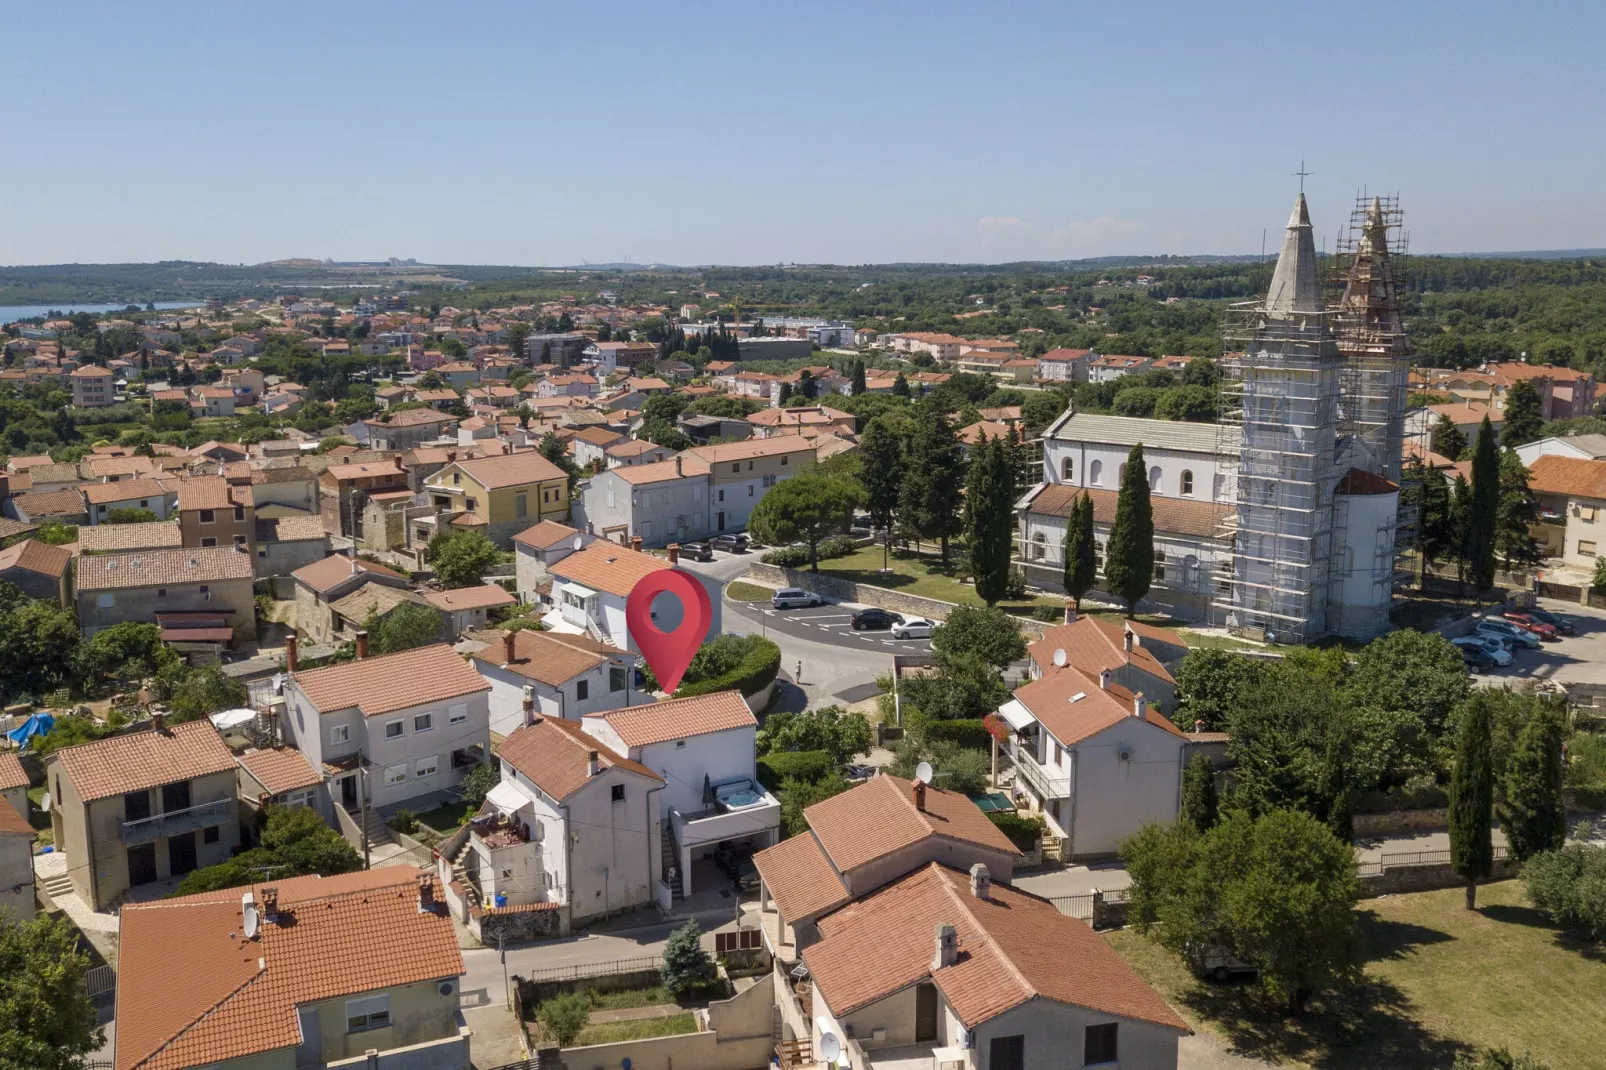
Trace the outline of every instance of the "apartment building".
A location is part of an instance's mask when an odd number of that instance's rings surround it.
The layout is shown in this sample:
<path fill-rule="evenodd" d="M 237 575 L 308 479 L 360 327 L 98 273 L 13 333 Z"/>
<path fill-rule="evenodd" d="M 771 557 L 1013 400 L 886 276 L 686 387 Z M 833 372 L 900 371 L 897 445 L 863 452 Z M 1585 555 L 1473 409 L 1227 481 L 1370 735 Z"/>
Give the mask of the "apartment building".
<path fill-rule="evenodd" d="M 643 546 L 658 547 L 710 535 L 711 474 L 707 464 L 684 453 L 669 460 L 649 464 L 616 468 L 597 474 L 585 483 L 581 502 L 588 530 L 605 539 L 627 545 L 638 538 Z"/>
<path fill-rule="evenodd" d="M 81 630 L 86 638 L 105 628 L 128 621 L 160 624 L 167 641 L 189 641 L 222 645 L 256 638 L 255 609 L 252 586 L 253 557 L 247 550 L 232 546 L 145 550 L 80 557 L 75 569 L 76 605 Z M 206 636 L 184 636 L 197 625 Z"/>
<path fill-rule="evenodd" d="M 465 513 L 484 525 L 485 535 L 502 548 L 510 547 L 515 534 L 542 520 L 564 521 L 569 516 L 568 475 L 534 450 L 508 454 L 456 461 L 425 480 L 425 491 L 437 512 Z"/>
<path fill-rule="evenodd" d="M 408 490 L 407 475 L 398 457 L 383 461 L 329 465 L 318 477 L 318 507 L 325 529 L 329 534 L 363 538 L 363 514 L 369 497 L 375 493 Z"/>
<path fill-rule="evenodd" d="M 256 552 L 256 515 L 251 486 L 232 487 L 224 476 L 196 476 L 179 481 L 176 509 L 183 545 L 187 547 L 210 547 L 229 546 L 241 548 L 255 560 Z"/>
<path fill-rule="evenodd" d="M 801 436 L 790 435 L 773 438 L 695 447 L 682 454 L 682 458 L 695 459 L 707 465 L 710 472 L 709 531 L 714 534 L 745 529 L 752 510 L 765 491 L 780 481 L 808 468 L 815 461 L 815 446 Z"/>
<path fill-rule="evenodd" d="M 115 402 L 115 375 L 110 369 L 94 365 L 84 365 L 71 372 L 68 377 L 72 392 L 72 404 L 74 408 L 96 408 L 109 406 Z"/>
<path fill-rule="evenodd" d="M 62 749 L 52 755 L 46 768 L 54 843 L 67 857 L 74 890 L 91 909 L 104 910 L 129 889 L 226 861 L 239 843 L 234 758 L 208 719 L 167 727 L 157 714 L 150 728 Z"/>

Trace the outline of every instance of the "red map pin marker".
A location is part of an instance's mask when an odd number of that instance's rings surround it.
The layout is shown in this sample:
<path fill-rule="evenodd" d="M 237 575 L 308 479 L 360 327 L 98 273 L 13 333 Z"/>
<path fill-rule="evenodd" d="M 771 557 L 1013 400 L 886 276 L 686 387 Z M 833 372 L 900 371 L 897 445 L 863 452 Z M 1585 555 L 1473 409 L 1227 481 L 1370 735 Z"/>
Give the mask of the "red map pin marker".
<path fill-rule="evenodd" d="M 689 573 L 674 568 L 652 572 L 637 582 L 627 599 L 626 618 L 629 633 L 665 692 L 674 692 L 705 636 L 712 617 L 712 608 L 706 588 Z M 651 620 L 651 606 L 658 594 L 667 592 L 676 595 L 683 610 L 681 624 L 672 632 L 661 631 Z"/>

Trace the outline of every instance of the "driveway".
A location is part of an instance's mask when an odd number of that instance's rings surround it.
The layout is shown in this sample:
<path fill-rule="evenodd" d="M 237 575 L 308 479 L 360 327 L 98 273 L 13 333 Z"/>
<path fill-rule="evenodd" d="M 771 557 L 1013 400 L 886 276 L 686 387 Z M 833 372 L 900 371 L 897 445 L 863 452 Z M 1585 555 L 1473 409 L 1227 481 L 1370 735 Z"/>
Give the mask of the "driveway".
<path fill-rule="evenodd" d="M 1549 680 L 1562 684 L 1603 682 L 1602 666 L 1606 664 L 1606 611 L 1549 599 L 1539 599 L 1541 608 L 1570 620 L 1576 629 L 1576 635 L 1561 637 L 1558 641 L 1543 643 L 1539 649 L 1517 649 L 1512 665 L 1474 676 L 1480 685 L 1498 687 L 1517 679 L 1527 678 Z"/>

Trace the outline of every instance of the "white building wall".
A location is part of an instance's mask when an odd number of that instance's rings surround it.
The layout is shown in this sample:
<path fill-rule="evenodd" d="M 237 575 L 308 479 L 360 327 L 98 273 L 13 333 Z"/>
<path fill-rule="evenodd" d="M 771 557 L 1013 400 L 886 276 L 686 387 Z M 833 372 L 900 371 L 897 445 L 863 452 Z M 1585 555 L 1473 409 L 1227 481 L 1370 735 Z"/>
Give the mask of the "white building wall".
<path fill-rule="evenodd" d="M 523 691 L 526 684 L 533 688 L 537 714 L 543 717 L 578 720 L 587 714 L 655 701 L 650 694 L 644 695 L 629 687 L 616 692 L 609 691 L 610 676 L 608 664 L 603 664 L 568 681 L 558 688 L 531 680 L 519 674 L 476 660 L 475 666 L 491 685 L 489 704 L 490 730 L 506 737 L 523 723 Z M 587 684 L 587 699 L 578 699 L 578 684 L 581 680 Z"/>
<path fill-rule="evenodd" d="M 1150 822 L 1175 821 L 1179 810 L 1184 739 L 1132 716 L 1075 745 L 1071 807 L 1070 848 L 1074 856 L 1115 854 L 1123 840 Z M 1131 756 L 1124 762 L 1119 756 L 1124 750 Z"/>
<path fill-rule="evenodd" d="M 1152 495 L 1202 502 L 1225 502 L 1229 500 L 1230 474 L 1236 472 L 1237 458 L 1223 460 L 1218 454 L 1153 448 L 1145 445 L 1145 461 L 1150 469 L 1150 485 Z M 1114 491 L 1120 490 L 1120 474 L 1132 446 L 1073 441 L 1044 440 L 1044 482 Z M 1192 473 L 1192 492 L 1184 493 L 1184 473 Z"/>
<path fill-rule="evenodd" d="M 1082 1066 L 1086 1027 L 1117 1021 L 1117 1062 L 1100 1065 L 1148 1070 L 1176 1070 L 1179 1032 L 1156 1024 L 1131 1020 L 1037 997 L 978 1025 L 972 1037 L 976 1070 L 994 1070 L 988 1063 L 992 1038 L 1024 1035 L 1024 1067 L 1028 1070 L 1055 1070 Z M 939 1014 L 940 1029 L 954 1029 L 959 1023 L 949 1014 Z M 958 1042 L 957 1031 L 942 1035 L 945 1043 Z"/>
<path fill-rule="evenodd" d="M 755 725 L 699 735 L 632 749 L 628 755 L 666 778 L 663 807 L 690 813 L 703 809 L 703 784 L 705 775 L 715 785 L 743 777 L 756 778 Z M 587 732 L 594 722 L 587 721 Z"/>

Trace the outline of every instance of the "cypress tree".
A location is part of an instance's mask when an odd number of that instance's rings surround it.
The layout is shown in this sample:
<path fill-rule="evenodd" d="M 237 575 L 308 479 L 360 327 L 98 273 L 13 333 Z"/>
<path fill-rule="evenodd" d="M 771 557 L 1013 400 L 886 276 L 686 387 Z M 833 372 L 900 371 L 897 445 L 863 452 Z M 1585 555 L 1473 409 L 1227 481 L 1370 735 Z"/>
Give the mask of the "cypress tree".
<path fill-rule="evenodd" d="M 1512 385 L 1506 400 L 1506 409 L 1503 423 L 1502 444 L 1513 448 L 1538 439 L 1544 422 L 1541 397 L 1535 387 L 1528 380 L 1520 380 Z"/>
<path fill-rule="evenodd" d="M 1147 471 L 1142 446 L 1140 442 L 1130 451 L 1122 478 L 1115 518 L 1108 539 L 1105 573 L 1109 590 L 1127 603 L 1127 617 L 1135 616 L 1135 604 L 1151 589 L 1154 566 L 1154 530 Z"/>
<path fill-rule="evenodd" d="M 1566 827 L 1562 788 L 1562 752 L 1564 731 L 1560 716 L 1553 708 L 1543 708 L 1536 711 L 1521 728 L 1507 763 L 1503 781 L 1503 798 L 1499 808 L 1500 821 L 1513 856 L 1523 862 L 1540 852 L 1558 849 L 1564 844 Z"/>
<path fill-rule="evenodd" d="M 1204 754 L 1196 754 L 1188 764 L 1184 773 L 1181 813 L 1182 820 L 1199 833 L 1204 833 L 1216 824 L 1218 813 L 1218 801 L 1211 758 Z"/>
<path fill-rule="evenodd" d="M 1085 492 L 1078 495 L 1069 518 L 1066 539 L 1066 555 L 1062 581 L 1066 594 L 1073 600 L 1076 610 L 1080 610 L 1081 599 L 1094 585 L 1096 574 L 1096 548 L 1092 502 Z"/>
<path fill-rule="evenodd" d="M 1457 474 L 1453 487 L 1449 514 L 1451 538 L 1450 551 L 1457 566 L 1458 597 L 1462 596 L 1468 569 L 1471 498 L 1470 486 L 1463 475 Z"/>
<path fill-rule="evenodd" d="M 1459 460 L 1466 447 L 1466 437 L 1447 415 L 1441 415 L 1432 430 L 1430 444 L 1432 451 L 1453 461 Z"/>
<path fill-rule="evenodd" d="M 906 476 L 900 497 L 899 511 L 902 522 L 920 538 L 934 538 L 939 541 L 942 562 L 947 564 L 949 538 L 961 530 L 964 469 L 963 455 L 950 415 L 932 400 L 926 399 L 914 414 L 914 432 L 910 440 L 907 455 Z"/>
<path fill-rule="evenodd" d="M 871 419 L 861 436 L 860 451 L 862 462 L 859 478 L 866 492 L 866 507 L 872 522 L 882 533 L 885 569 L 892 536 L 893 518 L 898 509 L 900 493 L 904 481 L 905 463 L 902 441 L 886 416 Z"/>
<path fill-rule="evenodd" d="M 967 479 L 967 491 L 964 504 L 966 537 L 970 566 L 977 593 L 990 608 L 1006 594 L 1010 574 L 1014 519 L 1014 480 L 1004 442 L 996 439 L 985 439 L 976 446 Z"/>
<path fill-rule="evenodd" d="M 803 398 L 812 400 L 817 396 L 818 386 L 811 372 L 805 369 L 800 373 L 797 391 Z"/>
<path fill-rule="evenodd" d="M 1540 547 L 1529 531 L 1539 520 L 1538 504 L 1529 482 L 1529 471 L 1513 449 L 1504 449 L 1501 456 L 1499 477 L 1500 492 L 1495 543 L 1508 573 L 1516 566 L 1537 564 L 1542 558 Z"/>
<path fill-rule="evenodd" d="M 781 406 L 786 406 L 792 395 L 792 387 L 790 383 L 784 381 L 779 384 L 779 396 L 778 401 Z"/>
<path fill-rule="evenodd" d="M 900 372 L 894 380 L 892 391 L 893 396 L 909 398 L 911 394 L 909 383 L 904 373 Z"/>
<path fill-rule="evenodd" d="M 1475 910 L 1477 882 L 1489 876 L 1492 870 L 1493 851 L 1491 827 L 1493 803 L 1490 712 L 1483 696 L 1476 696 L 1463 707 L 1450 790 L 1449 821 L 1451 863 L 1453 871 L 1466 882 L 1466 910 Z"/>
<path fill-rule="evenodd" d="M 856 396 L 864 393 L 866 389 L 866 370 L 864 361 L 861 359 L 854 362 L 852 374 L 852 394 Z"/>
<path fill-rule="evenodd" d="M 1468 574 L 1478 592 L 1485 592 L 1493 586 L 1495 569 L 1495 539 L 1500 501 L 1500 466 L 1495 438 L 1490 419 L 1485 415 L 1476 440 L 1472 462 L 1471 497 L 1467 519 L 1468 531 Z"/>

